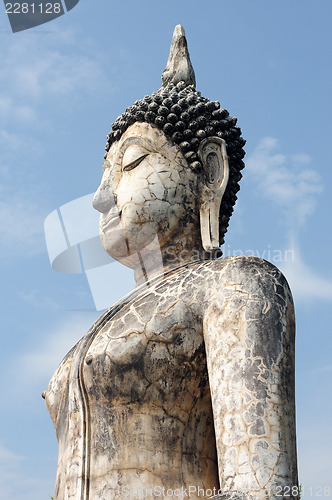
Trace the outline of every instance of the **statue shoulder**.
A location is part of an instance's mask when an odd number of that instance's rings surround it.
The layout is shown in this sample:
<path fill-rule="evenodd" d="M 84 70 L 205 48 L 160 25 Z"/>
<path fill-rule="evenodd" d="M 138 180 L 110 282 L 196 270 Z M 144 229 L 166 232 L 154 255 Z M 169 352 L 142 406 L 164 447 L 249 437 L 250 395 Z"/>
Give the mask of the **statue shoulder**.
<path fill-rule="evenodd" d="M 289 285 L 285 277 L 279 269 L 271 263 L 263 259 L 253 256 L 240 255 L 222 258 L 211 262 L 211 269 L 213 272 L 215 281 L 218 289 L 231 288 L 240 293 L 245 293 L 254 294 L 257 298 L 272 299 L 279 295 L 284 299 L 289 299 L 292 303 L 292 298 Z"/>

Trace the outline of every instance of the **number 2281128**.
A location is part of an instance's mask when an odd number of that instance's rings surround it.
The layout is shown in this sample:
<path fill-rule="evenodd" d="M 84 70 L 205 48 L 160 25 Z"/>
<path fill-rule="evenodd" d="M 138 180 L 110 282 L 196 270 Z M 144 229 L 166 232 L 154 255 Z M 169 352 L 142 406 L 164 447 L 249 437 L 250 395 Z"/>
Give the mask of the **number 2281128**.
<path fill-rule="evenodd" d="M 28 3 L 22 2 L 24 3 L 6 3 L 5 5 L 7 14 L 60 14 L 62 11 L 62 7 L 60 3 L 37 3 L 31 2 L 33 3 Z"/>

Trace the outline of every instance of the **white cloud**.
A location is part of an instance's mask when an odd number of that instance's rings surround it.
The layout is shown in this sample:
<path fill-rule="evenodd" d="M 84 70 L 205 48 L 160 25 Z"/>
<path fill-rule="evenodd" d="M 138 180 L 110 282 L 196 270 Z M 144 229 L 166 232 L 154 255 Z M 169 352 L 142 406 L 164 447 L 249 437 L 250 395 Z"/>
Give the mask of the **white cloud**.
<path fill-rule="evenodd" d="M 65 355 L 75 344 L 78 340 L 86 334 L 88 330 L 96 319 L 97 313 L 87 313 L 84 316 L 76 314 L 67 320 L 48 331 L 44 332 L 42 337 L 34 349 L 29 352 L 24 353 L 19 363 L 20 368 L 28 384 L 51 377 L 54 371 L 59 364 L 61 360 Z"/>
<path fill-rule="evenodd" d="M 34 255 L 45 251 L 45 244 L 43 230 L 44 219 L 50 210 L 42 186 L 29 178 L 24 159 L 30 157 L 36 160 L 40 154 L 38 142 L 34 140 L 0 128 L 0 174 L 1 178 L 0 187 L 0 231 L 1 235 L 0 244 L 0 255 L 2 259 L 26 255 Z M 24 150 L 24 156 L 21 160 L 18 155 L 18 150 Z"/>
<path fill-rule="evenodd" d="M 80 98 L 87 94 L 91 98 L 102 94 L 105 88 L 109 94 L 112 87 L 106 77 L 101 52 L 94 42 L 69 29 L 59 31 L 53 26 L 53 32 L 45 33 L 37 31 L 33 33 L 26 32 L 17 37 L 7 37 L 2 39 L 3 43 L 0 54 L 0 139 L 1 143 L 0 154 L 0 170 L 4 170 L 6 155 L 9 151 L 17 157 L 19 151 L 28 146 L 30 152 L 32 144 L 36 154 L 43 150 L 43 143 L 38 140 L 41 130 L 51 126 L 53 113 L 65 108 L 68 113 L 68 108 Z M 14 142 L 14 135 L 18 137 Z M 14 129 L 16 134 L 11 134 Z"/>
<path fill-rule="evenodd" d="M 294 256 L 293 260 L 284 262 L 280 267 L 288 281 L 296 302 L 301 301 L 305 301 L 313 299 L 321 299 L 329 301 L 332 301 L 332 281 L 330 281 L 324 277 L 318 275 L 317 272 L 310 268 L 303 259 L 298 245 L 293 237 L 288 248 L 293 251 Z"/>
<path fill-rule="evenodd" d="M 10 150 L 17 146 L 19 140 L 19 136 L 13 133 L 10 133 L 6 130 L 1 129 L 3 130 L 0 130 L 0 138 L 1 150 L 5 149 L 7 146 Z"/>
<path fill-rule="evenodd" d="M 13 194 L 5 189 L 3 195 L 4 200 L 0 202 L 0 231 L 1 235 L 0 246 L 0 254 L 2 259 L 15 258 L 19 256 L 24 256 L 35 255 L 45 251 L 45 245 L 43 231 L 43 224 L 45 216 L 44 211 L 39 203 L 34 201 L 24 193 L 20 194 Z"/>
<path fill-rule="evenodd" d="M 318 173 L 312 168 L 307 168 L 311 161 L 310 155 L 304 154 L 287 155 L 277 152 L 279 146 L 277 139 L 270 137 L 265 137 L 260 142 L 254 151 L 247 159 L 246 163 L 248 173 L 252 176 L 259 191 L 262 195 L 270 200 L 273 204 L 282 211 L 285 221 L 289 229 L 295 230 L 303 226 L 307 219 L 315 210 L 317 195 L 323 191 L 322 180 Z"/>
<path fill-rule="evenodd" d="M 56 326 L 45 325 L 45 331 L 41 331 L 34 339 L 32 347 L 19 355 L 15 349 L 12 354 L 12 359 L 8 359 L 0 383 L 0 388 L 2 412 L 22 415 L 21 425 L 29 430 L 27 422 L 32 418 L 36 418 L 43 426 L 45 421 L 49 423 L 49 431 L 53 437 L 51 421 L 44 406 L 41 396 L 42 391 L 45 390 L 52 375 L 64 356 L 87 331 L 96 319 L 97 313 L 87 313 L 83 314 L 71 314 L 69 318 L 63 320 Z M 24 457 L 19 452 L 13 451 L 0 441 L 0 500 L 43 500 L 49 498 L 54 487 L 54 479 L 56 468 L 54 453 L 56 454 L 56 446 L 51 454 L 48 448 L 38 457 L 33 449 L 26 450 L 26 443 L 18 442 L 15 449 L 24 450 Z M 40 447 L 40 435 L 36 439 Z M 4 427 L 1 432 L 6 436 Z M 40 460 L 45 461 L 50 463 L 41 463 Z M 30 432 L 37 432 L 35 428 Z"/>
<path fill-rule="evenodd" d="M 53 298 L 45 296 L 38 290 L 31 290 L 28 292 L 21 291 L 17 295 L 25 302 L 39 309 L 43 309 L 55 311 L 60 309 L 59 305 Z"/>
<path fill-rule="evenodd" d="M 318 196 L 323 190 L 323 183 L 321 177 L 311 165 L 312 161 L 310 156 L 303 153 L 286 155 L 278 152 L 279 145 L 277 139 L 270 137 L 264 137 L 246 161 L 248 172 L 257 187 L 259 193 L 270 201 L 283 215 L 283 224 L 287 231 L 289 239 L 289 243 L 282 255 L 294 255 L 292 259 L 284 259 L 277 263 L 288 280 L 296 302 L 314 299 L 332 300 L 332 282 L 325 277 L 321 276 L 304 261 L 298 243 L 298 230 L 305 225 L 309 216 L 315 211 Z"/>
<path fill-rule="evenodd" d="M 3 96 L 5 97 L 0 98 L 0 119 L 2 124 L 8 123 L 9 120 L 13 120 L 22 124 L 30 124 L 36 121 L 36 114 L 35 110 L 31 107 L 25 104 L 19 105 L 14 102 L 12 98 L 8 96 Z"/>
<path fill-rule="evenodd" d="M 330 438 L 332 434 L 332 427 L 330 423 L 319 421 L 317 425 L 317 416 L 320 421 L 321 415 L 328 414 L 328 408 L 320 408 L 317 415 L 312 414 L 312 419 L 310 423 L 302 424 L 301 419 L 297 434 L 298 448 L 299 476 L 299 481 L 303 487 L 304 498 L 320 496 L 317 487 L 332 486 L 331 457 L 331 442 Z M 324 497 L 323 490 L 320 495 Z M 310 487 L 313 488 L 311 493 Z"/>
<path fill-rule="evenodd" d="M 96 319 L 99 313 L 85 312 L 85 314 L 72 314 L 69 318 L 50 328 L 45 324 L 45 331 L 41 331 L 40 334 L 34 337 L 34 344 L 30 349 L 20 354 L 14 351 L 12 355 L 13 359 L 7 359 L 7 368 L 0 382 L 0 391 L 3 411 L 9 411 L 11 407 L 17 410 L 23 407 L 25 412 L 35 412 L 34 405 L 41 402 L 41 394 L 46 388 L 54 372 L 63 358 L 76 343 L 81 338 L 85 335 Z M 8 381 L 10 381 L 10 390 L 8 390 Z M 16 394 L 20 394 L 19 402 Z"/>
<path fill-rule="evenodd" d="M 9 500 L 13 492 L 13 486 L 19 479 L 19 464 L 24 458 L 18 455 L 7 448 L 4 444 L 0 442 L 0 464 L 1 468 L 0 479 L 0 500 Z"/>
<path fill-rule="evenodd" d="M 24 158 L 28 157 L 32 157 L 36 160 L 40 153 L 40 146 L 39 141 L 26 135 L 20 135 L 16 133 L 0 127 L 0 168 L 8 164 L 12 164 L 12 177 L 16 180 L 15 185 L 17 184 L 17 176 L 19 168 L 23 166 L 24 169 L 24 159 L 18 155 L 24 150 Z M 25 172 L 25 179 L 27 176 Z"/>
<path fill-rule="evenodd" d="M 26 457 L 21 456 L 7 448 L 4 444 L 0 442 L 0 464 L 1 468 L 0 477 L 0 500 L 18 500 L 22 499 L 29 500 L 42 500 L 45 498 L 50 498 L 49 492 L 51 491 L 52 479 L 38 476 L 37 472 L 33 478 L 28 470 L 25 470 L 27 462 Z"/>
<path fill-rule="evenodd" d="M 16 87 L 22 95 L 26 95 L 34 98 L 39 97 L 46 97 L 52 94 L 67 94 L 77 90 L 97 88 L 102 75 L 101 65 L 97 61 L 83 54 L 66 54 L 50 47 L 49 49 L 41 52 L 38 58 L 32 61 L 29 57 L 27 62 L 17 65 L 14 72 L 14 83 Z"/>
<path fill-rule="evenodd" d="M 319 374 L 332 372 L 332 366 L 331 364 L 320 367 L 314 368 L 311 370 L 309 371 L 313 374 Z"/>
<path fill-rule="evenodd" d="M 47 196 L 43 191 L 43 186 L 34 178 L 29 179 L 30 172 L 25 163 L 36 161 L 43 153 L 44 146 L 39 137 L 39 130 L 48 126 L 49 114 L 49 105 L 55 97 L 61 97 L 61 102 L 64 107 L 75 101 L 75 96 L 93 92 L 94 96 L 100 94 L 106 80 L 100 53 L 94 42 L 70 29 L 58 31 L 55 25 L 52 33 L 37 32 L 31 33 L 23 33 L 18 37 L 4 37 L 0 56 L 0 96 L 0 175 L 2 179 L 0 186 L 1 199 L 0 204 L 0 229 L 1 233 L 0 250 L 1 258 L 15 257 L 23 255 L 34 255 L 45 251 L 43 228 L 44 219 L 49 212 Z"/>
<path fill-rule="evenodd" d="M 23 457 L 18 455 L 6 448 L 2 442 L 0 442 L 0 463 L 2 467 L 4 463 L 5 464 L 15 464 L 23 460 L 25 458 Z"/>
<path fill-rule="evenodd" d="M 2 106 L 6 107 L 23 98 L 30 98 L 34 102 L 42 99 L 51 100 L 54 94 L 61 94 L 71 99 L 78 89 L 82 91 L 88 91 L 100 89 L 106 82 L 100 52 L 94 43 L 69 29 L 59 31 L 55 27 L 52 33 L 37 32 L 33 34 L 25 33 L 19 38 L 10 38 L 10 42 L 2 50 L 0 56 L 1 73 L 0 82 L 6 92 L 5 96 L 2 100 Z M 20 108 L 20 113 L 24 112 L 24 108 Z"/>

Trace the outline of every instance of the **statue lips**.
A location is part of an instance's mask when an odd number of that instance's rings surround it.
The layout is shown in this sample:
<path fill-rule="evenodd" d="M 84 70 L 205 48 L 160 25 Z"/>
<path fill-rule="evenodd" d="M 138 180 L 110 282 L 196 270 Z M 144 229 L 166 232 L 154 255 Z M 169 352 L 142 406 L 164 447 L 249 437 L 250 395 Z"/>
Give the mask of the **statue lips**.
<path fill-rule="evenodd" d="M 118 225 L 121 219 L 121 216 L 122 210 L 118 211 L 111 210 L 106 217 L 103 213 L 103 219 L 105 219 L 101 222 L 102 230 L 104 233 L 111 229 L 112 229 Z"/>

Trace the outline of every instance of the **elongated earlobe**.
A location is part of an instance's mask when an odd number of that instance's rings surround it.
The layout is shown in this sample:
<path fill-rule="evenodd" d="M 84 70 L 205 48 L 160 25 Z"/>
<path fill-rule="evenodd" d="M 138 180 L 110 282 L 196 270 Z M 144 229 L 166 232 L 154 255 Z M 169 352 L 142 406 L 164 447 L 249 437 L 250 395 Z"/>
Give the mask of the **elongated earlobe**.
<path fill-rule="evenodd" d="M 225 141 L 218 137 L 211 137 L 202 141 L 198 153 L 204 169 L 204 184 L 201 192 L 200 207 L 200 223 L 202 243 L 205 250 L 211 252 L 219 249 L 219 213 L 221 201 L 228 183 L 229 173 L 229 167 Z"/>

